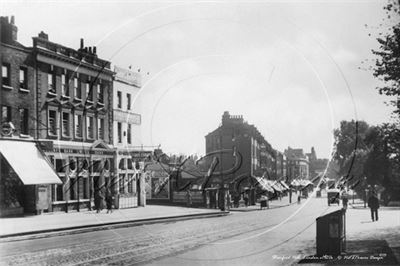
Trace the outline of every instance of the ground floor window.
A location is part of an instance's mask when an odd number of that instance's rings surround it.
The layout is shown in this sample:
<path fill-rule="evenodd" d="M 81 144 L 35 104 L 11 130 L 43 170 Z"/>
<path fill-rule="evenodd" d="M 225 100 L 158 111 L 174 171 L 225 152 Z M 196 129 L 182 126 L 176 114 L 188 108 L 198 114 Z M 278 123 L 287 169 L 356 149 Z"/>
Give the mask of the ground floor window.
<path fill-rule="evenodd" d="M 132 174 L 128 174 L 128 185 L 127 183 L 128 187 L 128 193 L 133 193 L 133 187 L 134 179 L 134 175 Z"/>
<path fill-rule="evenodd" d="M 71 178 L 67 188 L 69 190 L 70 194 L 70 200 L 75 200 L 76 198 L 76 187 L 75 189 L 76 183 L 76 178 Z"/>
<path fill-rule="evenodd" d="M 125 189 L 124 176 L 125 175 L 121 174 L 119 176 L 119 193 L 123 194 L 124 192 L 125 194 Z"/>

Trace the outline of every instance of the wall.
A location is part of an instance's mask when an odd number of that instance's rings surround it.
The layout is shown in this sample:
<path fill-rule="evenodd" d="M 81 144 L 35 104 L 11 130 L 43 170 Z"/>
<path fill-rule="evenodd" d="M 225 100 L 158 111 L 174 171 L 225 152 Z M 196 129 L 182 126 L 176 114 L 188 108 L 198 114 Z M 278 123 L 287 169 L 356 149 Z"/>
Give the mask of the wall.
<path fill-rule="evenodd" d="M 3 83 L 1 79 L 0 84 L 0 97 L 1 105 L 12 106 L 12 122 L 14 125 L 16 130 L 16 134 L 20 135 L 20 118 L 18 108 L 27 108 L 28 110 L 30 119 L 28 119 L 29 135 L 35 137 L 36 120 L 35 105 L 35 75 L 32 56 L 29 54 L 29 50 L 4 44 L 1 44 L 1 51 L 2 63 L 6 63 L 10 64 L 11 89 L 3 88 Z M 28 91 L 21 91 L 19 88 L 19 72 L 20 66 L 27 67 L 27 79 Z"/>

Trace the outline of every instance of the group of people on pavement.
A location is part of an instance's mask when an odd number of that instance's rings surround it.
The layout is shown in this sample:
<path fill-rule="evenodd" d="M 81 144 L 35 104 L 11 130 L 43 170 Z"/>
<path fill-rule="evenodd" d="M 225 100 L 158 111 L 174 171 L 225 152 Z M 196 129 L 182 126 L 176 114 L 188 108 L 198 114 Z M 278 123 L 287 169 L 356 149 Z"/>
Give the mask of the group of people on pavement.
<path fill-rule="evenodd" d="M 104 200 L 106 205 L 107 211 L 107 213 L 112 213 L 112 210 L 114 198 L 111 192 L 108 188 L 105 194 L 105 197 L 103 192 L 100 188 L 100 190 L 95 191 L 94 196 L 94 201 L 96 213 L 100 213 L 103 210 L 104 206 Z"/>
<path fill-rule="evenodd" d="M 378 210 L 380 206 L 379 200 L 375 191 L 373 191 L 369 197 L 367 202 L 369 209 L 370 207 L 371 214 L 371 218 L 373 222 L 376 221 L 378 221 Z M 342 196 L 342 200 L 343 208 L 346 209 L 347 209 L 348 205 L 348 198 L 346 194 L 345 194 L 343 195 Z"/>

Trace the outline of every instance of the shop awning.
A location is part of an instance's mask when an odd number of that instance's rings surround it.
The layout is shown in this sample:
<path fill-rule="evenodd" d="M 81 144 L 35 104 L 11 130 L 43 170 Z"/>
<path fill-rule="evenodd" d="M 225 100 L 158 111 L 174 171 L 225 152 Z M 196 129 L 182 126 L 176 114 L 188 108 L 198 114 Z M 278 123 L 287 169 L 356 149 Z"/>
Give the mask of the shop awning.
<path fill-rule="evenodd" d="M 44 184 L 63 184 L 51 166 L 46 160 L 43 154 L 39 151 L 34 142 L 24 141 L 4 140 L 0 140 L 0 151 L 4 157 L 25 185 Z"/>
<path fill-rule="evenodd" d="M 255 178 L 262 189 L 266 191 L 273 192 L 274 192 L 273 188 L 268 184 L 267 180 L 263 179 L 265 178 L 259 177 L 255 177 Z"/>
<path fill-rule="evenodd" d="M 283 189 L 279 184 L 277 181 L 271 180 L 267 180 L 269 186 L 276 191 L 280 192 L 284 190 Z"/>
<path fill-rule="evenodd" d="M 284 181 L 280 181 L 281 185 L 287 190 L 291 189 L 289 187 Z"/>
<path fill-rule="evenodd" d="M 292 181 L 291 184 L 293 186 L 297 186 L 295 187 L 300 186 L 300 182 L 296 179 Z"/>
<path fill-rule="evenodd" d="M 282 192 L 283 190 L 279 183 L 278 184 L 275 180 L 272 185 L 273 188 L 277 191 Z"/>

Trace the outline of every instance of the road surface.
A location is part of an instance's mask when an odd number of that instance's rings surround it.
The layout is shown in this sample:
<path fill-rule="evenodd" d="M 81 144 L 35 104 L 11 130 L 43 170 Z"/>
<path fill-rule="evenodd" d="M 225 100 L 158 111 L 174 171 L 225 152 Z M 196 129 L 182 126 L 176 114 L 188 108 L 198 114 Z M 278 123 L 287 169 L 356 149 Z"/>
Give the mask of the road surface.
<path fill-rule="evenodd" d="M 307 204 L 304 199 L 301 205 L 295 204 L 285 207 L 260 211 L 242 212 L 235 212 L 227 216 L 139 226 L 38 239 L 0 243 L 0 260 L 2 265 L 127 265 L 138 264 L 171 265 L 239 265 L 253 264 L 284 265 L 298 260 L 296 256 L 313 254 L 302 254 L 305 246 L 309 247 L 315 244 L 315 218 L 323 214 L 337 209 L 336 206 L 327 207 L 326 198 L 312 198 Z M 283 256 L 295 256 L 288 260 Z"/>

